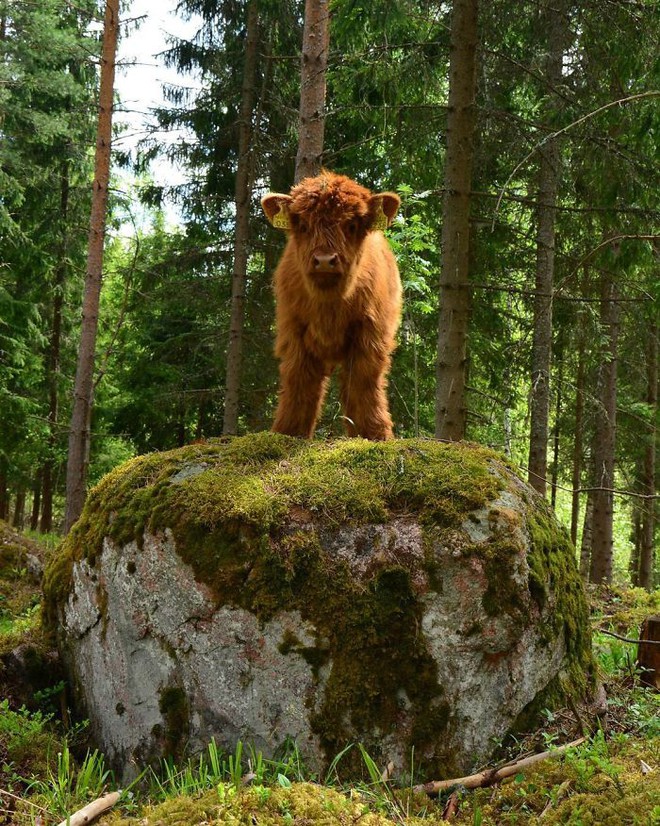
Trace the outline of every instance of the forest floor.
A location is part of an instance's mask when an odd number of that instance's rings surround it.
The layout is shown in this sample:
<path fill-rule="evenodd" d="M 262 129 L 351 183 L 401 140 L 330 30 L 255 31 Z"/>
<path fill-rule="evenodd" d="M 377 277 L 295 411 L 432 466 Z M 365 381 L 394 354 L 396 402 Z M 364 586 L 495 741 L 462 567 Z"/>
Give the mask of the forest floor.
<path fill-rule="evenodd" d="M 636 646 L 603 632 L 636 638 L 643 618 L 660 612 L 660 589 L 651 594 L 637 589 L 609 589 L 592 592 L 593 644 L 605 693 L 599 711 L 574 707 L 545 712 L 542 727 L 501 745 L 494 768 L 549 749 L 551 756 L 529 768 L 523 766 L 504 782 L 471 791 L 460 785 L 432 798 L 414 786 L 432 779 L 412 776 L 407 784 L 394 784 L 364 752 L 365 781 L 350 785 L 340 783 L 340 759 L 324 779 L 310 775 L 294 745 L 276 760 L 266 760 L 240 743 L 234 754 L 221 754 L 212 742 L 207 754 L 181 765 L 166 764 L 142 773 L 139 783 L 123 790 L 114 808 L 102 817 L 100 823 L 173 824 L 184 826 L 225 823 L 249 826 L 333 824 L 429 824 L 449 822 L 485 826 L 504 824 L 596 824 L 660 826 L 660 693 L 642 685 L 635 664 Z M 116 786 L 101 754 L 86 747 L 86 725 L 68 720 L 65 686 L 54 664 L 48 668 L 50 654 L 41 632 L 39 566 L 49 551 L 48 545 L 16 534 L 0 521 L 0 824 L 56 824 Z M 22 687 L 16 678 L 17 662 L 29 677 Z M 585 742 L 564 752 L 560 746 L 583 736 Z"/>

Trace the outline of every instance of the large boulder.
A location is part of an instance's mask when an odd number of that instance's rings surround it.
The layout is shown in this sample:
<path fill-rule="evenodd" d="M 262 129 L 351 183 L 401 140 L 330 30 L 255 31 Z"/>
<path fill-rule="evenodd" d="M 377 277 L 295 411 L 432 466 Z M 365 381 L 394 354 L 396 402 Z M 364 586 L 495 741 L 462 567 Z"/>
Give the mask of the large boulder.
<path fill-rule="evenodd" d="M 522 482 L 500 456 L 479 446 L 419 440 L 308 442 L 271 434 L 256 434 L 140 457 L 111 472 L 90 494 L 85 510 L 45 575 L 46 608 L 78 699 L 100 747 L 118 767 L 198 750 L 212 738 L 231 750 L 239 738 L 270 756 L 292 737 L 311 767 L 321 771 L 349 742 L 362 742 L 375 760 L 393 761 L 399 773 L 409 769 L 413 748 L 415 765 L 433 777 L 467 771 L 490 755 L 497 740 L 564 693 L 586 692 L 591 678 L 588 613 L 570 542 L 543 499 Z"/>

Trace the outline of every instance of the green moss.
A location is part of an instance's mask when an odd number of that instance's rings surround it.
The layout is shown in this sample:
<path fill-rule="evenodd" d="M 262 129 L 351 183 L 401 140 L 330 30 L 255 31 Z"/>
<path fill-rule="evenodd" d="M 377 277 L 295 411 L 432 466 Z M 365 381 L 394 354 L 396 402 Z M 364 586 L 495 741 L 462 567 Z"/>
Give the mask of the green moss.
<path fill-rule="evenodd" d="M 140 818 L 121 818 L 122 823 L 139 824 L 146 826 L 200 826 L 204 824 L 229 824 L 235 826 L 289 826 L 293 824 L 301 826 L 349 826 L 354 823 L 363 826 L 390 826 L 401 821 L 400 817 L 393 819 L 378 810 L 376 805 L 370 806 L 369 797 L 360 795 L 356 790 L 347 795 L 338 790 L 309 783 L 296 783 L 287 788 L 258 786 L 237 792 L 227 784 L 220 784 L 218 791 L 205 794 L 197 798 L 182 796 L 141 812 Z M 408 824 L 441 822 L 435 818 L 423 820 L 412 816 L 405 819 Z M 116 814 L 109 822 L 120 822 Z"/>
<path fill-rule="evenodd" d="M 30 781 L 26 780 L 35 776 L 46 776 L 49 770 L 53 769 L 57 753 L 62 747 L 62 742 L 48 726 L 48 719 L 38 712 L 30 712 L 23 708 L 16 710 L 10 709 L 9 700 L 0 700 L 0 787 L 4 789 L 12 788 L 19 794 L 23 786 L 17 785 L 23 777 L 25 786 Z M 3 815 L 9 814 L 3 809 Z"/>
<path fill-rule="evenodd" d="M 177 686 L 167 686 L 161 690 L 159 700 L 159 709 L 164 718 L 165 724 L 162 734 L 164 738 L 163 756 L 170 757 L 178 759 L 182 757 L 188 737 L 189 729 L 189 707 L 187 697 L 183 689 Z"/>
<path fill-rule="evenodd" d="M 43 557 L 43 549 L 13 529 L 0 519 L 0 653 L 6 650 L 15 637 L 21 635 L 21 629 L 25 631 L 34 624 L 31 620 L 34 614 L 34 610 L 40 599 L 40 587 L 35 577 L 30 574 L 28 567 L 28 555 L 39 559 Z"/>
<path fill-rule="evenodd" d="M 83 513 L 47 569 L 44 586 L 47 620 L 55 624 L 57 606 L 63 602 L 69 592 L 73 563 L 84 557 L 93 565 L 106 536 L 119 544 L 141 543 L 145 531 L 173 530 L 180 553 L 192 562 L 199 577 L 208 582 L 220 562 L 237 562 L 230 582 L 217 582 L 220 594 L 242 583 L 241 573 L 247 574 L 254 556 L 248 546 L 262 546 L 284 524 L 293 507 L 321 515 L 331 523 L 385 521 L 390 513 L 412 510 L 427 524 L 458 525 L 469 511 L 484 505 L 500 489 L 502 482 L 487 466 L 496 455 L 487 449 L 461 444 L 443 444 L 418 440 L 373 443 L 357 439 L 340 441 L 332 444 L 313 443 L 269 433 L 259 433 L 135 458 L 109 473 L 90 493 Z"/>
<path fill-rule="evenodd" d="M 550 620 L 546 627 L 547 634 L 563 635 L 567 653 L 566 673 L 563 683 L 564 691 L 583 696 L 594 687 L 596 677 L 591 650 L 591 634 L 588 605 L 581 580 L 576 569 L 573 546 L 565 529 L 558 525 L 548 503 L 538 496 L 528 510 L 527 525 L 531 542 L 531 549 L 528 555 L 530 594 L 543 609 L 551 592 L 554 596 L 555 602 L 549 615 Z"/>
<path fill-rule="evenodd" d="M 330 661 L 330 646 L 328 642 L 319 639 L 316 646 L 307 646 L 303 645 L 297 636 L 292 631 L 288 630 L 284 633 L 282 641 L 278 647 L 279 652 L 285 656 L 293 652 L 300 656 L 311 666 L 314 677 L 318 679 L 320 669 Z"/>
<path fill-rule="evenodd" d="M 520 773 L 513 781 L 496 788 L 478 790 L 465 796 L 455 823 L 471 826 L 475 819 L 475 812 L 480 811 L 482 826 L 499 826 L 506 823 L 517 824 L 571 824 L 575 826 L 652 826 L 660 821 L 660 778 L 655 771 L 644 775 L 641 769 L 641 760 L 656 766 L 660 751 L 660 740 L 636 741 L 623 738 L 610 741 L 597 735 L 593 741 L 569 752 L 561 759 L 549 759 Z"/>

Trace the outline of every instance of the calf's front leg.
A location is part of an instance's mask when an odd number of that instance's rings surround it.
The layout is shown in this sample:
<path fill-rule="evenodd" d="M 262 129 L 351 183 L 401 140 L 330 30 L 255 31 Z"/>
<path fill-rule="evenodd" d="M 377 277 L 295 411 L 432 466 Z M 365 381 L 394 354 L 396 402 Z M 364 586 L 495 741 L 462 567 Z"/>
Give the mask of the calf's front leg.
<path fill-rule="evenodd" d="M 280 364 L 280 380 L 279 401 L 272 428 L 273 432 L 306 438 L 312 437 L 327 387 L 328 380 L 327 371 L 323 363 L 299 345 L 286 350 Z"/>
<path fill-rule="evenodd" d="M 343 366 L 341 376 L 341 399 L 346 421 L 346 430 L 349 436 L 358 435 L 371 440 L 387 440 L 393 438 L 393 427 L 388 405 L 386 390 L 387 386 L 387 375 L 390 365 L 390 356 L 376 351 L 368 353 L 358 350 L 351 353 Z"/>

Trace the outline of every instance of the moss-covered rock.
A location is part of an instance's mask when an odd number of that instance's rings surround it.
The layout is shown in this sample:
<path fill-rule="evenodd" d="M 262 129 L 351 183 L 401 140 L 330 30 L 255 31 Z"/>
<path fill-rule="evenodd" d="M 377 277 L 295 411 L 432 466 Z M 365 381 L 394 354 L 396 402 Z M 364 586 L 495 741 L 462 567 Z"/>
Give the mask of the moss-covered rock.
<path fill-rule="evenodd" d="M 270 753 L 288 736 L 295 737 L 314 766 L 325 765 L 348 741 L 363 740 L 374 757 L 392 760 L 402 772 L 412 753 L 435 776 L 465 770 L 484 757 L 524 711 L 550 692 L 586 692 L 592 676 L 587 611 L 569 540 L 544 502 L 493 452 L 474 445 L 407 440 L 384 443 L 348 440 L 327 444 L 262 433 L 140 457 L 111 472 L 92 492 L 83 513 L 45 575 L 46 618 L 61 629 L 61 642 L 77 688 L 102 746 L 120 762 L 198 747 L 212 735 L 228 748 L 239 737 Z"/>

